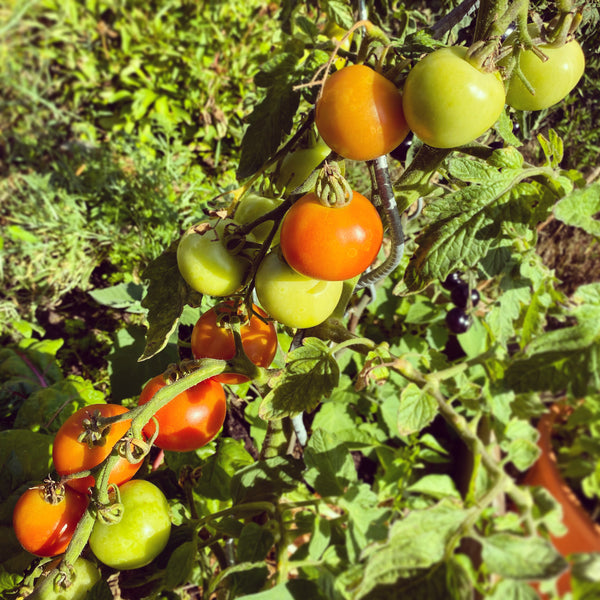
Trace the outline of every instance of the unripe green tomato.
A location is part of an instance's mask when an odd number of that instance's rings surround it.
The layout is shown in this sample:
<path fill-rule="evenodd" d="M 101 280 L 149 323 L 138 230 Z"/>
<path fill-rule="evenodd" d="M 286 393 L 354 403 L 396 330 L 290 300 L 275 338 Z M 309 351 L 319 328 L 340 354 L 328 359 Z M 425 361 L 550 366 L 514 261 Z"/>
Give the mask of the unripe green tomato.
<path fill-rule="evenodd" d="M 40 600 L 83 600 L 88 592 L 101 577 L 99 569 L 91 562 L 80 557 L 73 563 L 73 571 L 71 584 L 68 588 L 55 590 L 53 585 L 48 585 L 43 588 L 39 595 Z"/>
<path fill-rule="evenodd" d="M 502 112 L 505 104 L 505 93 L 504 86 L 497 72 L 491 73 L 481 71 L 465 59 L 467 48 L 454 46 L 436 50 L 426 56 L 414 66 L 408 75 L 403 91 L 403 107 L 406 120 L 410 128 L 424 143 L 437 148 L 451 148 L 471 142 L 493 126 Z"/>
<path fill-rule="evenodd" d="M 275 183 L 278 190 L 292 192 L 304 184 L 310 175 L 327 156 L 331 153 L 331 149 L 320 139 L 314 147 L 301 149 L 295 151 L 285 156 L 280 166 L 278 176 Z"/>
<path fill-rule="evenodd" d="M 283 261 L 278 252 L 274 251 L 266 256 L 259 266 L 256 276 L 255 285 L 259 302 L 270 316 L 284 325 L 294 328 L 308 328 L 318 325 L 329 317 L 337 305 L 342 293 L 343 281 L 322 281 L 308 278 L 296 272 Z"/>
<path fill-rule="evenodd" d="M 89 541 L 90 548 L 100 561 L 110 567 L 121 570 L 135 569 L 149 564 L 165 547 L 169 538 L 171 527 L 169 506 L 166 498 L 159 488 L 146 480 L 131 480 L 119 487 L 123 512 L 121 520 L 113 524 L 107 524 L 96 520 Z"/>
<path fill-rule="evenodd" d="M 563 46 L 554 48 L 544 44 L 537 46 L 549 59 L 544 62 L 531 50 L 524 50 L 520 52 L 519 59 L 520 69 L 527 80 L 535 91 L 535 95 L 530 92 L 514 71 L 508 83 L 506 102 L 512 107 L 519 110 L 533 111 L 545 109 L 561 101 L 577 84 L 584 73 L 585 65 L 585 56 L 579 43 L 574 39 Z"/>
<path fill-rule="evenodd" d="M 278 207 L 282 201 L 278 198 L 270 198 L 258 195 L 259 194 L 249 193 L 241 199 L 235 211 L 234 218 L 235 222 L 243 225 L 251 222 Z M 259 243 L 264 242 L 273 227 L 273 221 L 266 221 L 251 230 L 250 235 Z M 277 232 L 272 243 L 278 243 L 279 233 Z"/>
<path fill-rule="evenodd" d="M 203 294 L 217 297 L 228 296 L 238 291 L 244 284 L 249 264 L 242 256 L 230 254 L 222 241 L 225 226 L 233 221 L 229 219 L 223 219 L 218 221 L 210 221 L 211 228 L 203 233 L 199 233 L 192 228 L 185 233 L 179 243 L 177 250 L 177 261 L 180 273 L 191 288 Z"/>

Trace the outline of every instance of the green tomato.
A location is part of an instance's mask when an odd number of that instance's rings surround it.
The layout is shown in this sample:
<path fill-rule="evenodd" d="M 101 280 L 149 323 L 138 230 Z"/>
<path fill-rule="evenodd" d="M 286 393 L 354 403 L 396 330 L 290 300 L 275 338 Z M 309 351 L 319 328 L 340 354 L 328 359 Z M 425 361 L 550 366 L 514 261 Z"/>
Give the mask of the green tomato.
<path fill-rule="evenodd" d="M 100 561 L 110 567 L 121 570 L 135 569 L 149 564 L 165 547 L 169 538 L 171 527 L 169 506 L 166 498 L 159 488 L 146 480 L 131 480 L 119 487 L 123 512 L 121 520 L 113 524 L 106 524 L 96 520 L 89 541 L 90 548 Z"/>
<path fill-rule="evenodd" d="M 195 290 L 203 294 L 217 297 L 228 296 L 236 292 L 243 286 L 249 267 L 249 263 L 243 256 L 231 254 L 222 242 L 225 226 L 234 221 L 227 219 L 210 221 L 202 224 L 210 227 L 204 231 L 199 231 L 196 226 L 189 229 L 180 240 L 177 250 L 177 260 L 179 271 L 186 282 Z"/>
<path fill-rule="evenodd" d="M 281 199 L 264 197 L 254 193 L 250 193 L 242 198 L 237 207 L 234 216 L 235 222 L 242 225 L 250 223 L 265 214 L 276 208 L 281 204 Z M 251 232 L 251 236 L 259 243 L 264 242 L 273 227 L 273 221 L 267 221 L 254 228 Z M 277 244 L 279 237 L 279 232 L 277 232 L 272 242 Z"/>
<path fill-rule="evenodd" d="M 63 588 L 59 586 L 55 589 L 54 585 L 46 585 L 40 592 L 40 600 L 83 600 L 88 592 L 101 577 L 99 569 L 91 561 L 78 557 L 73 565 L 72 579 L 69 587 Z"/>
<path fill-rule="evenodd" d="M 285 156 L 280 165 L 277 178 L 275 182 L 277 189 L 290 193 L 303 185 L 311 174 L 327 156 L 331 153 L 331 149 L 320 139 L 314 147 L 296 150 Z"/>
<path fill-rule="evenodd" d="M 519 63 L 522 73 L 535 91 L 535 95 L 530 92 L 514 71 L 509 80 L 506 101 L 512 107 L 519 110 L 533 111 L 547 108 L 561 101 L 577 84 L 584 73 L 585 65 L 585 56 L 579 43 L 575 39 L 562 46 L 554 48 L 544 44 L 537 46 L 548 58 L 544 63 L 532 50 L 523 50 L 519 52 Z"/>
<path fill-rule="evenodd" d="M 408 74 L 403 91 L 403 108 L 405 117 L 409 127 L 424 143 L 437 148 L 451 148 L 471 142 L 481 135 L 496 122 L 503 110 L 505 101 L 505 92 L 503 84 L 498 74 L 481 71 L 465 59 L 467 49 L 463 47 L 449 47 L 437 50 L 429 54 L 416 64 Z"/>
<path fill-rule="evenodd" d="M 333 312 L 342 294 L 343 281 L 324 281 L 312 279 L 299 274 L 286 264 L 277 252 L 271 252 L 264 258 L 257 271 L 255 283 L 258 300 L 269 315 L 274 319 L 287 326 L 294 328 L 307 328 L 315 326 L 324 321 Z"/>

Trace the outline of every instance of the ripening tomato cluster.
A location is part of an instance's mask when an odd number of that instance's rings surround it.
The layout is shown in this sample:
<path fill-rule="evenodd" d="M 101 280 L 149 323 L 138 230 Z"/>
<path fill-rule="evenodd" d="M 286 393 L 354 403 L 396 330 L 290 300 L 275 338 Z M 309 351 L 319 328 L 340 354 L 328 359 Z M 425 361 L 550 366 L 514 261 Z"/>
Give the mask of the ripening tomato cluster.
<path fill-rule="evenodd" d="M 118 404 L 94 404 L 79 409 L 64 422 L 55 435 L 52 454 L 55 470 L 61 481 L 48 480 L 25 491 L 18 500 L 13 511 L 13 527 L 17 538 L 25 550 L 37 556 L 46 557 L 56 556 L 66 551 L 80 521 L 90 506 L 91 489 L 96 483 L 93 475 L 77 477 L 77 473 L 90 471 L 105 461 L 117 443 L 123 438 L 130 428 L 131 420 L 118 421 L 98 430 L 98 435 L 82 438 L 87 426 L 98 417 L 108 418 L 126 414 L 128 409 Z M 170 534 L 171 524 L 168 503 L 160 489 L 148 481 L 133 478 L 142 464 L 129 462 L 125 456 L 120 456 L 109 474 L 108 483 L 118 488 L 123 515 L 119 522 L 110 525 L 100 520 L 95 521 L 89 541 L 90 548 L 99 561 L 111 567 L 123 569 L 140 567 L 152 561 L 165 547 Z M 76 565 L 76 569 L 91 586 L 97 577 L 92 576 L 98 571 L 88 560 Z"/>

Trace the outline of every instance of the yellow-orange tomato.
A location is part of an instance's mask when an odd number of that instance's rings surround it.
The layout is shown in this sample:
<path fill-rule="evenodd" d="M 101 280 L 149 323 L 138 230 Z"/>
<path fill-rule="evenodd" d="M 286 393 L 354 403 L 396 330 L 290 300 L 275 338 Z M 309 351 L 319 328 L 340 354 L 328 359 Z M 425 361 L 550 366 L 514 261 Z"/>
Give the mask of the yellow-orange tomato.
<path fill-rule="evenodd" d="M 315 123 L 320 134 L 326 144 L 344 158 L 362 161 L 371 160 L 388 153 L 401 143 L 409 131 L 403 112 L 401 93 L 391 81 L 365 65 L 351 65 L 332 74 L 325 83 L 322 94 L 316 104 Z"/>
<path fill-rule="evenodd" d="M 215 437 L 223 425 L 226 414 L 226 397 L 222 385 L 218 382 L 211 378 L 203 381 L 180 393 L 167 404 L 158 410 L 155 415 L 159 425 L 159 433 L 154 443 L 157 447 L 165 450 L 183 452 L 196 450 L 204 446 Z M 139 399 L 139 405 L 145 404 L 151 400 L 158 391 L 167 384 L 162 374 L 153 378 L 144 386 Z M 155 431 L 155 423 L 151 420 L 144 428 L 145 435 L 151 437 Z"/>
<path fill-rule="evenodd" d="M 235 346 L 233 334 L 229 328 L 218 323 L 218 315 L 233 314 L 233 302 L 224 302 L 204 313 L 199 319 L 194 327 L 191 339 L 192 353 L 196 359 L 209 358 L 228 360 L 235 355 Z M 267 367 L 271 364 L 277 350 L 277 336 L 275 327 L 271 321 L 263 321 L 257 315 L 252 315 L 250 319 L 239 328 L 244 352 L 253 363 L 261 367 Z M 214 376 L 215 380 L 228 385 L 243 383 L 249 379 L 245 375 L 231 373 Z M 268 315 L 258 307 L 253 305 L 254 311 L 267 319 Z"/>
<path fill-rule="evenodd" d="M 85 442 L 78 441 L 79 436 L 84 432 L 84 420 L 90 418 L 97 411 L 105 418 L 127 413 L 128 409 L 121 405 L 113 404 L 94 404 L 80 409 L 66 420 L 56 434 L 53 446 L 53 458 L 55 469 L 59 475 L 64 476 L 91 469 L 105 460 L 112 450 L 117 441 L 125 435 L 131 424 L 130 420 L 120 421 L 111 425 L 103 443 L 91 447 Z M 110 473 L 109 482 L 119 485 L 132 478 L 141 466 L 141 462 L 134 464 L 129 462 L 125 457 L 121 457 Z M 94 476 L 90 476 L 65 480 L 65 483 L 77 491 L 84 493 L 95 484 Z"/>
<path fill-rule="evenodd" d="M 379 215 L 371 202 L 365 197 L 357 192 L 353 192 L 353 196 L 349 203 L 341 207 L 327 207 L 321 204 L 314 193 L 307 194 L 298 200 L 285 215 L 281 229 L 281 247 L 283 255 L 289 266 L 299 273 L 313 279 L 329 281 L 339 281 L 352 278 L 360 274 L 374 261 L 381 246 L 383 238 L 383 226 Z"/>

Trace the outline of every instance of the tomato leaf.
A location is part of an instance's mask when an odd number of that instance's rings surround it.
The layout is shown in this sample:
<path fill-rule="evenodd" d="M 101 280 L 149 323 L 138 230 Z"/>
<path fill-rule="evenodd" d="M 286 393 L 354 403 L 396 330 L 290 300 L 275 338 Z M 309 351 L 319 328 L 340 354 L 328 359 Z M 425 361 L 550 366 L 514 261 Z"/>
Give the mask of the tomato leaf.
<path fill-rule="evenodd" d="M 305 338 L 301 346 L 290 353 L 287 360 L 286 369 L 269 384 L 274 388 L 265 397 L 260 405 L 259 414 L 265 420 L 282 418 L 314 410 L 323 399 L 329 397 L 332 392 L 338 384 L 340 374 L 337 362 L 331 355 L 327 344 L 317 338 Z"/>
<path fill-rule="evenodd" d="M 557 219 L 568 225 L 581 228 L 588 233 L 600 239 L 600 222 L 595 217 L 600 211 L 600 182 L 597 182 L 584 189 L 578 189 L 560 200 L 554 208 L 554 214 Z"/>
<path fill-rule="evenodd" d="M 322 7 L 326 14 L 329 20 L 334 22 L 341 27 L 345 29 L 352 27 L 354 20 L 351 7 L 348 3 L 341 0 L 325 0 Z"/>
<path fill-rule="evenodd" d="M 411 576 L 415 570 L 429 568 L 443 560 L 447 544 L 460 528 L 469 513 L 448 501 L 443 501 L 429 508 L 410 512 L 403 518 L 392 523 L 387 541 L 366 548 L 363 554 L 366 558 L 364 576 L 355 598 L 364 598 L 375 586 L 383 584 L 396 584 L 402 579 Z"/>
<path fill-rule="evenodd" d="M 196 553 L 197 555 L 196 543 L 191 541 L 187 541 L 175 548 L 170 556 L 165 573 L 164 581 L 163 585 L 166 590 L 172 590 L 188 582 L 196 563 Z"/>
<path fill-rule="evenodd" d="M 144 308 L 148 309 L 148 330 L 145 349 L 138 360 L 143 361 L 153 357 L 164 348 L 175 329 L 186 304 L 197 307 L 201 304 L 202 296 L 190 288 L 180 274 L 177 264 L 177 241 L 162 254 L 149 264 L 141 277 L 149 281 L 147 293 L 141 303 Z"/>
<path fill-rule="evenodd" d="M 314 488 L 321 496 L 341 496 L 349 483 L 357 481 L 357 475 L 353 459 L 346 445 L 339 441 L 335 434 L 318 428 L 313 433 L 304 452 L 304 461 L 308 468 L 304 475 L 306 482 Z"/>
<path fill-rule="evenodd" d="M 540 537 L 527 537 L 519 536 L 509 533 L 499 533 L 484 537 L 477 537 L 482 546 L 482 558 L 488 570 L 504 577 L 519 580 L 544 579 L 556 576 L 563 572 L 567 567 L 567 562 L 548 541 Z"/>
<path fill-rule="evenodd" d="M 296 600 L 300 598 L 309 598 L 312 600 L 325 600 L 325 597 L 320 592 L 316 582 L 305 579 L 293 579 L 287 582 L 278 585 L 267 590 L 244 596 L 247 600 Z"/>
<path fill-rule="evenodd" d="M 231 481 L 231 494 L 234 504 L 245 502 L 264 500 L 279 496 L 288 491 L 295 489 L 302 479 L 303 462 L 288 456 L 277 456 L 269 459 L 258 461 L 237 471 Z"/>
<path fill-rule="evenodd" d="M 492 593 L 489 597 L 489 600 L 539 600 L 539 595 L 531 585 L 525 582 L 509 580 L 504 580 L 499 582 Z"/>
<path fill-rule="evenodd" d="M 242 530 L 239 537 L 237 549 L 237 560 L 240 562 L 255 562 L 264 560 L 273 545 L 274 541 L 273 533 L 268 529 L 253 522 L 245 524 Z"/>
<path fill-rule="evenodd" d="M 48 387 L 39 389 L 27 397 L 18 411 L 14 425 L 17 428 L 37 430 L 42 428 L 55 433 L 67 418 L 83 406 L 105 402 L 103 393 L 95 389 L 92 382 L 77 376 L 71 376 Z"/>

